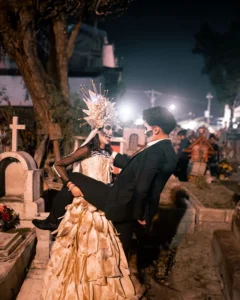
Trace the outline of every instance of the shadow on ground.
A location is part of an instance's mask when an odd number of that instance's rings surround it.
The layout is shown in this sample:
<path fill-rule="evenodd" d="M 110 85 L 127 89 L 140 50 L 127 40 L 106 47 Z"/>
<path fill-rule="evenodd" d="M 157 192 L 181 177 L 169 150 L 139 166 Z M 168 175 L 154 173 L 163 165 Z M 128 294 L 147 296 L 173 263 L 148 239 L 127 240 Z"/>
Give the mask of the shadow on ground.
<path fill-rule="evenodd" d="M 146 294 L 146 299 L 152 300 L 156 299 L 167 300 L 176 299 L 182 299 L 180 291 L 179 291 L 168 285 L 168 275 L 174 263 L 174 260 L 177 249 L 177 245 L 181 238 L 178 233 L 178 228 L 187 208 L 187 195 L 183 195 L 180 192 L 176 197 L 174 204 L 174 207 L 159 207 L 149 232 L 148 233 L 143 230 L 137 233 L 138 239 L 134 240 L 130 262 L 131 267 L 135 265 L 135 269 L 138 271 L 139 279 L 150 287 Z M 175 238 L 177 234 L 178 239 Z"/>

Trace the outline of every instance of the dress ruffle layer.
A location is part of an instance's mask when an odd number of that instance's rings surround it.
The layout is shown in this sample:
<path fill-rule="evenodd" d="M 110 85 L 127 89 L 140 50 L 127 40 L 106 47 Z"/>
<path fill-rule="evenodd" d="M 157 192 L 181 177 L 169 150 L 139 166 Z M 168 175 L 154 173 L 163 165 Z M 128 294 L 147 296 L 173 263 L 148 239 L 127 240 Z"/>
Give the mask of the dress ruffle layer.
<path fill-rule="evenodd" d="M 107 220 L 103 212 L 98 210 L 83 199 L 83 198 L 79 197 L 74 199 L 72 204 L 68 206 L 65 216 L 56 232 L 58 233 L 51 252 L 51 257 L 45 274 L 43 286 L 42 299 L 47 300 L 113 300 L 136 299 L 135 290 L 131 280 L 127 260 L 117 233 L 111 222 Z"/>

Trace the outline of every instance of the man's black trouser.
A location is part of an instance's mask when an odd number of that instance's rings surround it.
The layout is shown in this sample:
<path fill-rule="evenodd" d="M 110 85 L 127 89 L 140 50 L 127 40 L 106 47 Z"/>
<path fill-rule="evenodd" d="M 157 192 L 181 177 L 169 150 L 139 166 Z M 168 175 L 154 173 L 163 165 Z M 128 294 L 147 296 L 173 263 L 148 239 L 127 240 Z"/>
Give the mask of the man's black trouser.
<path fill-rule="evenodd" d="M 69 173 L 69 178 L 74 184 L 80 188 L 84 196 L 85 200 L 104 212 L 107 204 L 107 197 L 109 192 L 110 186 L 84 175 L 80 173 Z M 59 217 L 62 217 L 65 213 L 65 207 L 70 204 L 71 204 L 73 200 L 73 196 L 71 192 L 70 193 L 65 185 L 53 200 L 53 204 L 48 220 L 53 223 L 56 223 Z M 123 245 L 124 250 L 127 255 L 131 246 L 131 242 L 133 230 L 132 222 L 119 222 L 117 223 L 113 222 L 115 227 L 120 235 L 119 237 Z"/>
<path fill-rule="evenodd" d="M 69 178 L 74 184 L 80 188 L 83 194 L 85 199 L 90 203 L 99 209 L 105 212 L 105 207 L 107 203 L 107 198 L 110 187 L 103 183 L 80 173 L 70 173 Z M 53 200 L 53 205 L 50 213 L 49 220 L 56 222 L 58 218 L 63 216 L 65 213 L 65 207 L 69 204 L 71 204 L 73 200 L 73 195 L 65 185 L 62 189 Z"/>

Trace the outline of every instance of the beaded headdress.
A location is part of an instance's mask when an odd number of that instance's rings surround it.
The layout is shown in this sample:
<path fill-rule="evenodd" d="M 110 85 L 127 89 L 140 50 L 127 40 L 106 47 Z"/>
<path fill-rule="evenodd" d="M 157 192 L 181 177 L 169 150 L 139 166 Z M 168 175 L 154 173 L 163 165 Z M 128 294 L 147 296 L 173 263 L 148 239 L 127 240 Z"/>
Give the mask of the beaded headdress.
<path fill-rule="evenodd" d="M 104 125 L 109 125 L 113 127 L 117 132 L 120 128 L 119 123 L 115 109 L 115 103 L 110 101 L 109 102 L 108 93 L 107 89 L 102 95 L 101 87 L 101 83 L 99 86 L 99 91 L 98 91 L 94 82 L 92 81 L 93 91 L 86 88 L 87 87 L 82 87 L 80 91 L 84 101 L 86 104 L 88 109 L 83 109 L 83 111 L 87 116 L 78 120 L 85 120 L 85 122 L 81 123 L 80 128 L 88 123 L 91 127 L 92 131 L 91 132 L 85 141 L 82 146 L 86 145 L 97 133 L 100 129 L 104 127 Z"/>
<path fill-rule="evenodd" d="M 88 109 L 83 109 L 83 112 L 88 116 L 83 118 L 86 122 L 79 125 L 82 126 L 88 123 L 91 127 L 92 130 L 97 129 L 103 128 L 106 124 L 116 128 L 117 131 L 120 127 L 116 112 L 114 107 L 115 103 L 109 101 L 108 95 L 108 91 L 106 89 L 102 95 L 101 90 L 101 83 L 99 86 L 99 93 L 97 90 L 96 86 L 92 81 L 93 91 L 89 90 L 83 86 L 80 92 L 81 92 L 83 99 L 86 104 Z"/>

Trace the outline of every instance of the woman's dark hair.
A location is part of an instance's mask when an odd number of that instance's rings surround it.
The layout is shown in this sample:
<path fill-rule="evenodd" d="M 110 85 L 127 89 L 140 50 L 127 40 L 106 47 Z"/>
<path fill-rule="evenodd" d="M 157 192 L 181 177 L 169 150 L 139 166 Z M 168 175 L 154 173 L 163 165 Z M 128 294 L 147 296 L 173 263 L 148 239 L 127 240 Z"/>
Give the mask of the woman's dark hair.
<path fill-rule="evenodd" d="M 99 151 L 100 147 L 100 142 L 98 134 L 96 134 L 93 139 L 88 143 L 90 144 L 88 144 L 91 151 Z M 107 144 L 106 146 L 105 144 L 105 148 L 104 150 L 108 152 L 111 156 L 112 152 L 112 149 L 110 145 L 111 144 Z"/>
<path fill-rule="evenodd" d="M 155 107 L 149 108 L 143 111 L 143 119 L 151 126 L 159 126 L 164 132 L 164 133 L 168 134 L 175 128 L 177 124 L 173 115 L 166 107 L 156 106 L 158 107 Z"/>

